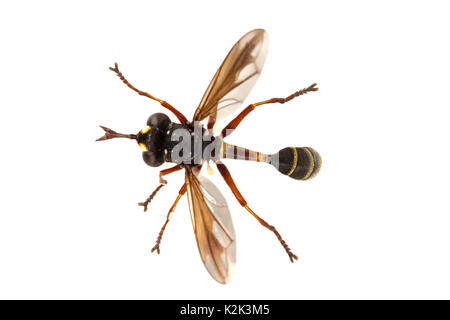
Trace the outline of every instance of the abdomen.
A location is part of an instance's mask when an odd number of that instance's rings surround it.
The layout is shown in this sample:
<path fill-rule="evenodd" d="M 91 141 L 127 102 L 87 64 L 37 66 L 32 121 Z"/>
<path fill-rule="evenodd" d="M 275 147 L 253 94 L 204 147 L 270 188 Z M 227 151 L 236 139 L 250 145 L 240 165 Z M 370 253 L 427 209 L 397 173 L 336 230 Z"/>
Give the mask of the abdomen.
<path fill-rule="evenodd" d="M 305 180 L 310 179 L 317 175 L 320 170 L 322 162 L 321 158 L 318 152 L 309 147 L 288 147 L 280 150 L 278 153 L 271 155 L 271 164 L 281 173 L 297 180 Z"/>
<path fill-rule="evenodd" d="M 274 154 L 270 155 L 254 151 L 230 144 L 224 142 L 221 157 L 223 158 L 262 162 L 269 163 L 277 169 L 281 173 L 297 180 L 304 180 L 311 179 L 319 173 L 322 162 L 321 158 L 318 152 L 309 147 L 287 147 Z"/>

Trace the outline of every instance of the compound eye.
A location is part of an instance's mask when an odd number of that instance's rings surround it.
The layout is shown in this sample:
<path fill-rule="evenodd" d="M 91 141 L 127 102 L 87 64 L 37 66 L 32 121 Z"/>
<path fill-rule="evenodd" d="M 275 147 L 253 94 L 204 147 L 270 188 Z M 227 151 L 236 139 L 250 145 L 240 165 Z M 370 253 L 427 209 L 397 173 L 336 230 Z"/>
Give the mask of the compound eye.
<path fill-rule="evenodd" d="M 143 152 L 142 154 L 144 162 L 148 165 L 153 167 L 157 167 L 163 164 L 164 162 L 163 154 L 160 152 L 155 152 L 150 151 L 146 152 Z"/>
<path fill-rule="evenodd" d="M 169 117 L 166 115 L 162 113 L 156 113 L 154 114 L 148 118 L 147 123 L 148 126 L 155 127 L 165 131 L 168 126 L 170 123 L 171 122 Z"/>

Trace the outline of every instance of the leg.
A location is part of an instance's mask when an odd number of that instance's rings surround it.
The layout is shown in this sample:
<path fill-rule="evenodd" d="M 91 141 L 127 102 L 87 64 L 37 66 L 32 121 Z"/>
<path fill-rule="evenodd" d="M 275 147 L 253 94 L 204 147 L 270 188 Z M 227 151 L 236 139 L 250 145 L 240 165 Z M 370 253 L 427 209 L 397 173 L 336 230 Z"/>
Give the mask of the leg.
<path fill-rule="evenodd" d="M 139 202 L 138 205 L 144 207 L 144 213 L 145 211 L 146 213 L 148 204 L 149 204 L 157 193 L 163 186 L 167 184 L 167 181 L 162 178 L 165 175 L 178 171 L 182 169 L 182 167 L 178 165 L 175 166 L 161 171 L 160 170 L 159 177 L 160 185 L 155 189 L 147 199 L 143 202 Z"/>
<path fill-rule="evenodd" d="M 244 118 L 252 111 L 258 106 L 266 104 L 275 103 L 279 103 L 283 104 L 293 99 L 294 98 L 312 91 L 317 91 L 316 82 L 310 86 L 294 93 L 289 96 L 285 98 L 275 98 L 267 100 L 253 104 L 251 104 L 245 109 L 235 118 L 222 130 L 221 135 L 223 137 L 225 137 L 233 132 Z"/>
<path fill-rule="evenodd" d="M 142 91 L 139 90 L 129 83 L 125 78 L 118 68 L 118 64 L 116 62 L 114 68 L 110 67 L 109 69 L 117 74 L 118 77 L 130 88 L 136 92 L 140 95 L 142 95 L 159 102 L 161 105 L 169 110 L 179 119 L 181 123 L 183 123 L 187 122 L 187 118 L 180 112 L 175 108 L 166 102 L 153 96 L 146 92 Z"/>
<path fill-rule="evenodd" d="M 159 246 L 165 229 L 167 225 L 171 218 L 173 212 L 179 200 L 186 191 L 186 183 L 185 183 L 180 190 L 178 195 L 175 201 L 169 211 L 165 222 L 159 233 L 155 246 L 152 248 L 151 252 L 155 251 L 155 249 L 159 255 L 160 251 L 160 250 Z"/>
<path fill-rule="evenodd" d="M 219 171 L 226 182 L 232 191 L 239 203 L 251 214 L 265 227 L 273 232 L 287 253 L 291 261 L 294 262 L 294 258 L 296 260 L 299 258 L 295 254 L 291 252 L 291 250 L 278 232 L 274 226 L 270 225 L 264 220 L 254 213 L 248 206 L 246 201 L 241 194 L 237 188 L 227 168 L 224 164 L 219 162 L 220 163 L 216 163 Z"/>

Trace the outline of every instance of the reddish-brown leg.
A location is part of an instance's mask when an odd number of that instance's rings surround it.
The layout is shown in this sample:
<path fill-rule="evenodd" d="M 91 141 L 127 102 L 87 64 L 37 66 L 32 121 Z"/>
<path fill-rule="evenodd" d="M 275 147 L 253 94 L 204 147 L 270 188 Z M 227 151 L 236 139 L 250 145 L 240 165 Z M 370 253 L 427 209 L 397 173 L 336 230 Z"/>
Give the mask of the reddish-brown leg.
<path fill-rule="evenodd" d="M 175 201 L 169 211 L 167 215 L 166 221 L 161 229 L 155 244 L 151 251 L 152 252 L 156 250 L 159 255 L 160 253 L 160 248 L 159 248 L 164 231 L 167 225 L 171 218 L 173 212 L 178 202 L 182 196 L 186 191 L 186 182 L 181 188 L 177 197 Z"/>
<path fill-rule="evenodd" d="M 229 171 L 226 166 L 222 163 L 218 162 L 216 164 L 219 171 L 240 204 L 249 212 L 265 227 L 270 230 L 274 233 L 281 244 L 290 258 L 291 262 L 294 262 L 294 258 L 296 261 L 298 258 L 291 250 L 287 244 L 282 238 L 274 226 L 271 225 L 261 218 L 249 208 L 246 201 L 241 194 L 235 184 L 231 176 Z"/>
<path fill-rule="evenodd" d="M 312 91 L 317 91 L 316 82 L 310 86 L 294 93 L 289 96 L 285 98 L 275 98 L 267 100 L 253 104 L 251 104 L 246 108 L 223 129 L 221 133 L 221 137 L 225 137 L 233 132 L 244 118 L 252 111 L 258 106 L 266 104 L 275 103 L 279 103 L 283 104 L 293 99 L 294 98 Z"/>
<path fill-rule="evenodd" d="M 143 202 L 139 202 L 138 205 L 144 207 L 144 213 L 145 211 L 146 213 L 148 204 L 149 204 L 157 193 L 163 186 L 167 184 L 167 181 L 162 178 L 164 176 L 182 169 L 182 167 L 178 165 L 175 166 L 161 171 L 160 170 L 159 177 L 160 185 L 155 189 L 147 199 Z"/>
<path fill-rule="evenodd" d="M 169 110 L 178 118 L 181 123 L 183 123 L 187 122 L 187 118 L 180 112 L 175 108 L 168 103 L 149 94 L 149 93 L 142 91 L 139 90 L 129 83 L 120 71 L 119 71 L 117 62 L 116 64 L 115 62 L 115 66 L 114 68 L 110 67 L 109 69 L 117 74 L 117 75 L 124 83 L 126 85 L 140 95 L 145 96 L 149 98 L 159 102 L 161 105 Z"/>

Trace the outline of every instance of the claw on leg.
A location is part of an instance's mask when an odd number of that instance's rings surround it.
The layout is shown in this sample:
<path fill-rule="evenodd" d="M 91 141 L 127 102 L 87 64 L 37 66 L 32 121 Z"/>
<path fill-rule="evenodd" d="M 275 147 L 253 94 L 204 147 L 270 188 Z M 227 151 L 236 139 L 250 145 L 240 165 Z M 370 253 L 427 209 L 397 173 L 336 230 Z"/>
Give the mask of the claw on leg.
<path fill-rule="evenodd" d="M 162 184 L 160 184 L 152 193 L 144 202 L 139 202 L 138 205 L 144 207 L 144 212 L 148 211 L 147 210 L 148 205 L 152 200 L 157 193 L 164 185 Z"/>
<path fill-rule="evenodd" d="M 167 181 L 163 179 L 163 176 L 178 171 L 182 169 L 182 167 L 178 165 L 174 166 L 174 167 L 160 171 L 159 176 L 160 185 L 156 188 L 148 198 L 143 202 L 139 202 L 138 205 L 144 207 L 144 213 L 145 211 L 146 213 L 148 204 L 150 203 L 157 193 L 163 186 L 167 184 Z"/>
<path fill-rule="evenodd" d="M 290 260 L 292 263 L 296 260 L 298 260 L 298 258 L 291 250 L 287 244 L 282 238 L 278 231 L 277 231 L 275 227 L 269 224 L 264 220 L 254 213 L 248 206 L 249 205 L 245 205 L 244 208 L 254 216 L 260 223 L 262 225 L 274 233 L 277 238 L 285 250 L 288 255 Z"/>
<path fill-rule="evenodd" d="M 114 72 L 119 76 L 121 75 L 121 73 L 118 68 L 118 63 L 115 63 L 115 64 L 114 68 L 110 67 L 109 68 L 110 70 Z"/>
<path fill-rule="evenodd" d="M 158 255 L 159 253 L 160 255 L 160 250 L 159 246 L 160 242 L 160 238 L 157 239 L 159 240 L 151 250 L 151 252 L 154 252 L 156 249 Z"/>

